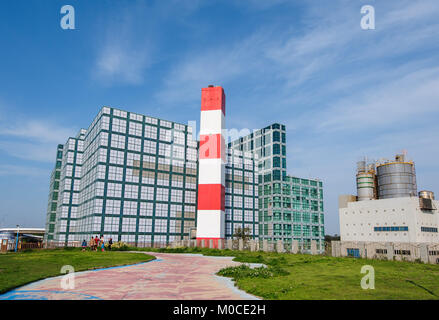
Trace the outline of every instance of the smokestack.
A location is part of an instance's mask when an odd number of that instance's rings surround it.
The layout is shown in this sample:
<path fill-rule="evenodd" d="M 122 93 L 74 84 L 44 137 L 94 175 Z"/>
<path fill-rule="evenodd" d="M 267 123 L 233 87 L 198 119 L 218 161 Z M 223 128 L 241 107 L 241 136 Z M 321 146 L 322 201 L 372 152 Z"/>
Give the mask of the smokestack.
<path fill-rule="evenodd" d="M 226 157 L 225 142 L 222 133 L 225 128 L 225 95 L 222 87 L 216 87 L 210 85 L 206 88 L 202 88 L 201 103 L 200 134 L 199 157 L 198 194 L 197 221 L 197 242 L 199 245 L 203 239 L 207 247 L 212 239 L 214 247 L 218 248 L 218 241 L 225 238 L 225 167 Z"/>

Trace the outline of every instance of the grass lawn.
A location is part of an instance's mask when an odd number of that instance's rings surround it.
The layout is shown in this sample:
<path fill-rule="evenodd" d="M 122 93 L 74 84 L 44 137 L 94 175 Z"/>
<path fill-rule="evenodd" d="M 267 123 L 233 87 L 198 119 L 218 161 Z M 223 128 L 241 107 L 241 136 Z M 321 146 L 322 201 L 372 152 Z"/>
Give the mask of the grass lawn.
<path fill-rule="evenodd" d="M 132 264 L 149 261 L 155 257 L 141 253 L 134 253 L 118 251 L 93 252 L 89 251 L 82 252 L 78 247 L 74 249 L 36 250 L 28 252 L 0 254 L 0 294 L 28 283 L 49 277 L 57 276 L 61 275 L 60 270 L 63 265 L 70 265 L 74 267 L 75 272 L 93 269 Z"/>
<path fill-rule="evenodd" d="M 253 270 L 247 267 L 241 267 L 227 268 L 220 271 L 219 275 L 232 277 L 236 282 L 237 287 L 257 296 L 267 299 L 351 299 L 355 300 L 364 299 L 439 299 L 439 265 L 435 265 L 407 262 L 343 258 L 314 255 L 269 253 L 259 252 L 245 252 L 225 250 L 190 248 L 177 248 L 175 249 L 137 249 L 160 252 L 201 253 L 206 255 L 229 256 L 234 256 L 236 261 L 262 263 L 268 266 L 266 270 L 259 269 Z M 363 290 L 360 285 L 361 280 L 366 274 L 359 273 L 363 265 L 370 265 L 374 267 L 375 273 L 375 289 Z"/>

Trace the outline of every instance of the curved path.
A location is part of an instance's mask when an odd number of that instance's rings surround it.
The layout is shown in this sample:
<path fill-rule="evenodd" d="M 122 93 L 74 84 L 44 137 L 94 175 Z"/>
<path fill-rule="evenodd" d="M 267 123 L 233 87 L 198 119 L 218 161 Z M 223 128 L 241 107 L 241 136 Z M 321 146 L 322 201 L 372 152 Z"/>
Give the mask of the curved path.
<path fill-rule="evenodd" d="M 109 268 L 75 273 L 75 288 L 65 290 L 61 289 L 61 277 L 50 278 L 29 284 L 0 296 L 0 300 L 4 299 L 8 300 L 29 299 L 37 300 L 54 299 L 70 300 L 87 299 L 109 299 L 113 300 L 132 299 L 167 299 L 171 300 L 212 299 L 234 300 L 243 299 L 258 299 L 236 288 L 230 279 L 216 276 L 215 273 L 224 267 L 241 265 L 240 263 L 232 261 L 233 257 L 214 257 L 191 254 L 170 254 L 153 252 L 148 254 L 156 256 L 156 260 L 134 265 Z"/>

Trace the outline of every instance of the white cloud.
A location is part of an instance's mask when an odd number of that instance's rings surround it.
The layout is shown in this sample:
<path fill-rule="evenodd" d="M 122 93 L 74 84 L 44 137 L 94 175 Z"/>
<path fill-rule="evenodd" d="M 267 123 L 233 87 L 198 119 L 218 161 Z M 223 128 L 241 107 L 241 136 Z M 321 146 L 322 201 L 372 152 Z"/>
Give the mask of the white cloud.
<path fill-rule="evenodd" d="M 47 121 L 39 120 L 31 120 L 27 121 L 23 120 L 22 121 L 18 121 L 12 124 L 1 123 L 0 132 L 0 136 L 9 136 L 13 137 L 22 138 L 44 142 L 56 142 L 60 143 L 60 139 L 64 139 L 73 134 L 75 129 L 69 128 L 60 127 L 51 123 Z"/>
<path fill-rule="evenodd" d="M 45 162 L 54 163 L 55 161 L 57 143 L 32 142 L 14 141 L 8 140 L 10 141 L 0 141 L 0 150 L 11 156 L 22 159 L 41 162 Z M 66 141 L 60 140 L 59 143 L 63 143 Z"/>
<path fill-rule="evenodd" d="M 136 1 L 116 12 L 106 13 L 105 20 L 100 21 L 99 25 L 104 30 L 99 30 L 98 34 L 104 34 L 100 38 L 96 39 L 96 56 L 95 65 L 92 71 L 92 77 L 104 85 L 123 84 L 138 85 L 144 82 L 145 72 L 152 63 L 152 43 L 151 28 L 141 23 L 150 19 L 152 9 L 145 3 Z M 137 33 L 138 29 L 144 29 L 145 31 L 141 33 Z"/>
<path fill-rule="evenodd" d="M 438 67 L 416 71 L 404 76 L 400 79 L 383 86 L 370 88 L 367 90 L 345 98 L 341 101 L 336 101 L 333 105 L 320 115 L 313 119 L 320 132 L 337 131 L 345 131 L 370 130 L 376 127 L 382 127 L 394 125 L 403 122 L 412 121 L 415 116 L 427 116 L 430 114 L 439 112 L 438 106 L 439 96 L 437 89 L 439 86 L 439 65 Z"/>
<path fill-rule="evenodd" d="M 161 61 L 167 53 L 158 55 L 158 50 L 161 44 L 161 37 L 172 38 L 173 34 L 163 33 L 163 25 L 171 18 L 173 23 L 179 22 L 186 27 L 194 21 L 185 19 L 204 6 L 209 5 L 207 1 L 199 0 L 188 1 L 182 0 L 170 0 L 154 2 L 134 1 L 121 7 L 115 12 L 106 13 L 105 20 L 99 20 L 99 26 L 103 26 L 104 30 L 99 30 L 98 34 L 105 34 L 102 38 L 96 39 L 96 57 L 92 77 L 104 85 L 124 84 L 135 85 L 140 85 L 144 83 L 147 77 L 147 70 L 156 63 Z"/>
<path fill-rule="evenodd" d="M 173 68 L 165 78 L 162 90 L 158 92 L 156 96 L 162 105 L 166 105 L 178 103 L 191 103 L 199 100 L 200 88 L 204 87 L 210 84 L 225 86 L 229 83 L 245 75 L 250 83 L 257 77 L 261 82 L 264 79 L 260 77 L 265 71 L 262 62 L 266 61 L 263 54 L 269 40 L 269 32 L 260 32 L 243 39 L 236 43 L 224 45 L 207 49 L 202 52 L 190 52 Z"/>
<path fill-rule="evenodd" d="M 27 166 L 9 165 L 0 165 L 0 176 L 18 175 L 22 175 L 27 177 L 32 176 L 47 176 L 49 172 L 46 170 L 36 167 Z"/>
<path fill-rule="evenodd" d="M 96 63 L 96 67 L 97 77 L 106 84 L 110 84 L 115 82 L 133 84 L 141 84 L 144 79 L 144 72 L 147 67 L 149 62 L 148 53 L 145 48 L 139 49 L 135 49 L 122 43 L 118 43 L 115 38 L 103 47 L 99 53 Z"/>
<path fill-rule="evenodd" d="M 34 161 L 54 163 L 57 144 L 63 144 L 71 136 L 75 136 L 77 131 L 75 128 L 70 128 L 62 127 L 57 124 L 44 120 L 40 120 L 8 119 L 9 121 L 0 122 L 0 150 L 13 157 Z"/>
<path fill-rule="evenodd" d="M 418 22 L 421 20 L 425 22 L 427 19 L 431 19 L 436 20 L 439 13 L 439 7 L 436 0 L 427 0 L 414 2 L 405 0 L 407 1 L 399 1 L 398 5 L 392 10 L 388 11 L 385 20 L 380 24 L 384 26 L 392 26 L 404 24 L 411 24 L 414 22 Z"/>

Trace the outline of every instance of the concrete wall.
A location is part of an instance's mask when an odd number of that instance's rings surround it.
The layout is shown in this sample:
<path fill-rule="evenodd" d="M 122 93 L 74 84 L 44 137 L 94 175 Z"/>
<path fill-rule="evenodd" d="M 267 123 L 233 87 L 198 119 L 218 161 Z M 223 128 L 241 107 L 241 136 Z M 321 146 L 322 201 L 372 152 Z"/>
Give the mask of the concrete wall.
<path fill-rule="evenodd" d="M 358 249 L 361 258 L 374 259 L 381 259 L 403 261 L 420 261 L 426 263 L 439 264 L 439 244 L 420 243 L 380 242 L 347 241 L 346 241 L 332 241 L 332 256 L 337 257 L 348 257 L 348 249 Z"/>

